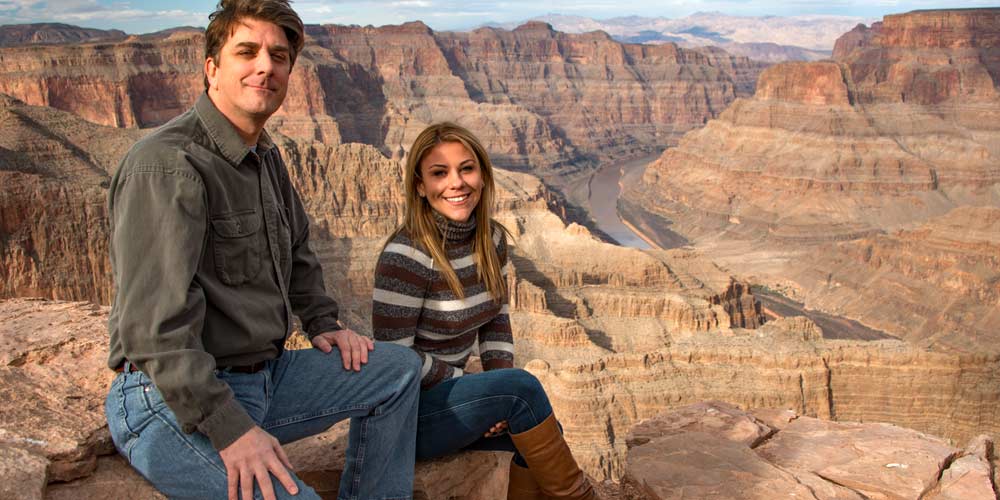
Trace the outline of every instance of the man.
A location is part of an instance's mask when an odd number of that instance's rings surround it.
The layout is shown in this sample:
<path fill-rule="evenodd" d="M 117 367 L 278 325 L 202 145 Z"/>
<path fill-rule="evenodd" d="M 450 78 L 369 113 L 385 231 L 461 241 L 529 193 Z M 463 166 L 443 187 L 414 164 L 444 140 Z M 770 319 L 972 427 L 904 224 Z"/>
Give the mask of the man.
<path fill-rule="evenodd" d="M 343 418 L 353 418 L 339 499 L 406 499 L 411 497 L 420 363 L 407 347 L 378 344 L 338 325 L 338 305 L 326 295 L 320 266 L 308 243 L 308 220 L 277 149 L 263 127 L 284 100 L 291 68 L 303 44 L 303 24 L 286 0 L 222 0 L 206 29 L 205 92 L 191 109 L 136 144 L 124 159 L 110 186 L 111 260 L 117 291 L 110 318 L 110 367 L 118 371 L 106 401 L 106 415 L 116 447 L 140 473 L 171 498 L 319 498 L 294 475 L 280 444 L 321 432 Z M 292 313 L 298 316 L 315 349 L 283 351 L 284 342 L 292 328 Z"/>

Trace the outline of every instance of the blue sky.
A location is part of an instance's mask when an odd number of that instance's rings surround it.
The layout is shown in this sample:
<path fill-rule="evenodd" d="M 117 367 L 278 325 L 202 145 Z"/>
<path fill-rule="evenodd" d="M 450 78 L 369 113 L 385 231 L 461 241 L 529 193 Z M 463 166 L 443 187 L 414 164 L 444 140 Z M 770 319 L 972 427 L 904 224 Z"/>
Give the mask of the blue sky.
<path fill-rule="evenodd" d="M 886 0 L 795 0 L 788 2 L 737 0 L 635 0 L 623 3 L 619 0 L 445 0 L 298 0 L 292 4 L 308 24 L 326 23 L 372 25 L 396 24 L 419 19 L 438 30 L 461 29 L 472 27 L 491 21 L 500 22 L 515 21 L 549 13 L 586 16 L 600 19 L 630 15 L 678 18 L 700 11 L 717 11 L 733 15 L 753 16 L 772 15 L 786 16 L 820 14 L 872 18 L 919 9 L 998 6 L 1000 0 L 933 1 L 929 0 L 898 1 Z M 209 0 L 0 0 L 0 24 L 39 22 L 59 22 L 103 29 L 116 28 L 131 33 L 144 33 L 181 25 L 205 26 L 208 13 L 214 9 L 215 1 Z"/>

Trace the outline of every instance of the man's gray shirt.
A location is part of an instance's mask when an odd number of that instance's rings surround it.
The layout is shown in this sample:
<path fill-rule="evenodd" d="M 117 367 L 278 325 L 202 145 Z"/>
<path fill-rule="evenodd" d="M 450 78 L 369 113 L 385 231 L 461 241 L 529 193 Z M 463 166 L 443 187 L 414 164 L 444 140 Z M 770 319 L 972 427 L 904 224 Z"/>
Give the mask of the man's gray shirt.
<path fill-rule="evenodd" d="M 320 264 L 308 245 L 309 224 L 300 199 L 292 186 L 280 153 L 265 131 L 253 153 L 204 93 L 194 107 L 137 143 L 124 158 L 110 185 L 109 201 L 112 270 L 117 289 L 109 321 L 110 339 L 109 367 L 116 368 L 128 359 L 151 379 L 186 432 L 202 431 L 218 450 L 226 447 L 255 425 L 227 385 L 215 376 L 216 367 L 246 365 L 279 357 L 292 326 L 292 313 L 300 317 L 307 336 L 337 329 L 338 305 L 326 295 Z"/>

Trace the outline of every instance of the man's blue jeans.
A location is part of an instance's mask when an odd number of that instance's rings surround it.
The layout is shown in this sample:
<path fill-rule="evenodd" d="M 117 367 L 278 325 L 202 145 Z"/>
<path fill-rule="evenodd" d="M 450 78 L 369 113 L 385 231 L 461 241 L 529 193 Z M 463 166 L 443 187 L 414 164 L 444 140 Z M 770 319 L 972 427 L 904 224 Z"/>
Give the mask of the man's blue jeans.
<path fill-rule="evenodd" d="M 344 370 L 339 351 L 335 348 L 329 355 L 315 349 L 287 351 L 257 373 L 247 374 L 218 371 L 218 377 L 229 384 L 237 398 L 260 427 L 284 444 L 322 432 L 340 420 L 351 418 L 347 455 L 339 492 L 340 500 L 375 499 L 410 499 L 412 495 L 417 408 L 419 391 L 420 360 L 409 348 L 377 342 L 367 364 L 358 372 Z M 112 383 L 105 409 L 112 438 L 120 453 L 159 490 L 171 498 L 223 499 L 227 497 L 226 470 L 220 456 L 206 436 L 198 432 L 185 434 L 147 375 L 136 371 L 117 375 Z M 318 495 L 295 476 L 300 492 L 293 498 L 272 475 L 272 481 L 277 498 L 318 499 Z M 262 498 L 255 484 L 255 498 Z"/>
<path fill-rule="evenodd" d="M 522 369 L 499 369 L 446 380 L 420 394 L 417 433 L 417 459 L 435 458 L 464 449 L 514 451 L 514 461 L 524 467 L 528 466 L 517 453 L 513 442 L 508 434 L 488 438 L 483 436 L 496 422 L 507 421 L 509 433 L 519 434 L 537 426 L 551 414 L 552 410 L 544 389 L 534 376 Z"/>

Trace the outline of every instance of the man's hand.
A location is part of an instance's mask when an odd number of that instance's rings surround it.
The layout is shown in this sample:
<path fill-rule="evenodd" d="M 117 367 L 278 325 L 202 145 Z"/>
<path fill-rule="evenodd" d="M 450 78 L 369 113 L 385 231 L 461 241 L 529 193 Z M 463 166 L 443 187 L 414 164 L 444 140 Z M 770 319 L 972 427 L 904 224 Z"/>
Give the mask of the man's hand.
<path fill-rule="evenodd" d="M 332 332 L 326 332 L 316 335 L 312 340 L 313 346 L 325 353 L 331 352 L 333 344 L 338 347 L 342 357 L 344 369 L 348 370 L 361 371 L 361 365 L 368 363 L 368 352 L 374 350 L 374 342 L 369 338 L 360 335 L 349 329 L 344 329 Z"/>
<path fill-rule="evenodd" d="M 227 470 L 228 500 L 238 500 L 237 487 L 243 499 L 252 499 L 255 479 L 265 500 L 276 500 L 269 472 L 276 477 L 289 493 L 297 496 L 298 488 L 288 471 L 292 467 L 278 440 L 259 427 L 255 426 L 219 453 Z"/>
<path fill-rule="evenodd" d="M 492 426 L 488 432 L 484 433 L 484 437 L 490 438 L 491 437 L 496 437 L 502 435 L 505 430 L 507 429 L 508 425 L 506 421 L 500 421 Z"/>

